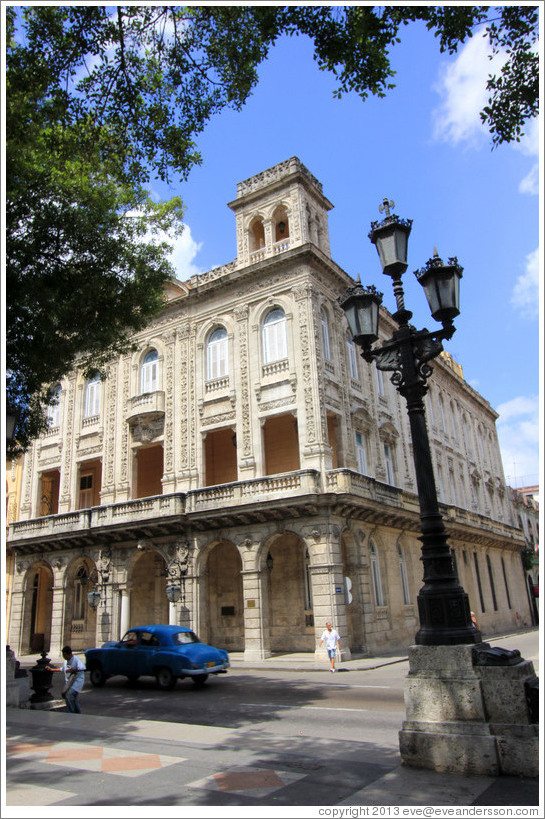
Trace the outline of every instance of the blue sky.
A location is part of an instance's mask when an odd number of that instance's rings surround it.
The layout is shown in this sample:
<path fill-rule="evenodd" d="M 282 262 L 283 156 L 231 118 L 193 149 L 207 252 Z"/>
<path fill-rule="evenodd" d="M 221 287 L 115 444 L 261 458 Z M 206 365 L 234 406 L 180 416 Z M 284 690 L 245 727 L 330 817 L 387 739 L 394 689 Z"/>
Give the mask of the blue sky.
<path fill-rule="evenodd" d="M 479 118 L 489 64 L 481 37 L 475 37 L 456 56 L 441 55 L 434 37 L 419 23 L 402 30 L 403 42 L 392 52 L 397 86 L 384 100 L 370 98 L 364 103 L 355 93 L 334 100 L 335 78 L 317 69 L 310 40 L 303 37 L 281 39 L 260 69 L 260 83 L 241 112 L 227 111 L 215 117 L 198 140 L 204 163 L 192 171 L 187 183 L 153 190 L 159 197 L 180 193 L 186 205 L 186 230 L 174 253 L 179 279 L 230 261 L 236 257 L 235 216 L 225 203 L 235 198 L 237 183 L 295 154 L 322 183 L 324 193 L 336 207 L 328 214 L 332 257 L 349 274 L 383 290 L 385 307 L 396 309 L 390 280 L 383 276 L 376 251 L 367 237 L 370 221 L 381 218 L 377 208 L 384 196 L 394 199 L 398 215 L 414 220 L 409 245 L 409 266 L 405 279 L 406 303 L 417 327 L 434 327 L 422 289 L 411 273 L 433 255 L 434 245 L 443 259 L 456 255 L 465 272 L 461 284 L 461 314 L 456 321 L 457 333 L 445 347 L 463 367 L 465 378 L 501 414 L 497 424 L 506 478 L 512 486 L 539 482 L 539 303 L 538 270 L 543 271 L 539 254 L 538 128 L 535 122 L 523 143 L 491 149 L 491 141 Z"/>

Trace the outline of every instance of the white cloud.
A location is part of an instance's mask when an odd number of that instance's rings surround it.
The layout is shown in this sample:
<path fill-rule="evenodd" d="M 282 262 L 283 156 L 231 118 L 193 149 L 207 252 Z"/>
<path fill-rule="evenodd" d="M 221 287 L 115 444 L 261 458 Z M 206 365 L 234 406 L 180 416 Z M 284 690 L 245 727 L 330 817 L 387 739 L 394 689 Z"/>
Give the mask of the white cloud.
<path fill-rule="evenodd" d="M 158 230 L 152 233 L 146 233 L 140 241 L 158 244 L 164 243 L 170 246 L 169 261 L 173 264 L 176 278 L 181 281 L 187 281 L 191 276 L 203 273 L 205 271 L 193 262 L 203 244 L 194 240 L 191 233 L 191 229 L 188 224 L 184 224 L 182 230 L 175 235 L 171 235 L 164 231 Z M 129 211 L 126 216 L 142 216 L 141 211 Z"/>
<path fill-rule="evenodd" d="M 539 409 L 539 397 L 532 396 L 519 396 L 500 405 L 497 409 L 500 416 L 497 422 L 497 428 L 505 475 L 507 483 L 513 486 L 531 485 L 537 483 L 539 479 L 539 442 L 540 438 Z"/>
<path fill-rule="evenodd" d="M 522 275 L 518 277 L 514 287 L 511 299 L 511 303 L 524 317 L 531 318 L 537 318 L 539 315 L 539 249 L 535 250 L 526 256 L 525 271 Z"/>
<path fill-rule="evenodd" d="M 192 236 L 190 227 L 186 224 L 181 235 L 172 239 L 166 236 L 161 238 L 172 246 L 172 250 L 170 259 L 174 266 L 176 278 L 183 281 L 187 280 L 192 276 L 202 273 L 203 269 L 194 264 L 194 260 L 203 245 L 195 241 Z"/>
<path fill-rule="evenodd" d="M 498 74 L 507 58 L 506 52 L 500 52 L 489 59 L 491 52 L 487 37 L 476 35 L 466 42 L 454 60 L 443 65 L 434 88 L 441 98 L 440 104 L 432 113 L 434 139 L 455 145 L 462 145 L 471 148 L 476 148 L 484 144 L 490 144 L 491 138 L 488 128 L 480 119 L 480 113 L 488 101 L 489 93 L 486 88 L 488 76 Z M 525 125 L 526 132 L 519 142 L 512 141 L 509 146 L 529 157 L 538 157 L 540 140 L 539 135 L 539 119 L 535 118 Z M 537 195 L 539 191 L 539 167 L 537 161 L 519 184 L 519 193 Z"/>
<path fill-rule="evenodd" d="M 519 184 L 519 193 L 527 193 L 537 195 L 539 194 L 539 163 L 535 163 L 528 174 L 523 178 Z"/>
<path fill-rule="evenodd" d="M 442 98 L 442 102 L 433 113 L 435 138 L 455 145 L 465 143 L 470 146 L 476 146 L 482 143 L 485 137 L 489 139 L 488 129 L 480 120 L 480 112 L 487 103 L 488 95 L 486 88 L 488 75 L 499 71 L 506 58 L 503 54 L 495 55 L 493 59 L 489 59 L 490 51 L 487 38 L 477 35 L 467 41 L 454 61 L 448 63 L 441 68 L 439 78 L 434 88 Z"/>

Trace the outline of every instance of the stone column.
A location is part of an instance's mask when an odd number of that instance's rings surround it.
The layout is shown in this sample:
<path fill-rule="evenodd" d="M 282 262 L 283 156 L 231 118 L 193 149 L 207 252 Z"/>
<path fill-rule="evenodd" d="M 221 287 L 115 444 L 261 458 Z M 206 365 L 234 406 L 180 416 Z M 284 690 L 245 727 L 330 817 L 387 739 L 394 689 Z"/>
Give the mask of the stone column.
<path fill-rule="evenodd" d="M 244 613 L 244 632 L 245 642 L 244 661 L 259 661 L 271 656 L 270 645 L 270 637 L 268 625 L 268 617 L 265 613 L 268 609 L 268 596 L 265 590 L 266 585 L 263 581 L 263 573 L 258 570 L 242 570 Z"/>
<path fill-rule="evenodd" d="M 54 578 L 52 591 L 51 616 L 50 646 L 49 651 L 58 653 L 60 655 L 65 642 L 64 636 L 66 595 L 64 586 L 61 583 L 58 575 Z"/>
<path fill-rule="evenodd" d="M 235 316 L 237 323 L 237 339 L 238 367 L 240 375 L 236 407 L 238 474 L 240 480 L 250 479 L 256 477 L 256 461 L 253 444 L 253 409 L 252 405 L 253 397 L 250 390 L 252 370 L 257 374 L 259 363 L 258 357 L 253 349 L 249 335 L 249 309 L 246 304 L 235 307 Z"/>
<path fill-rule="evenodd" d="M 24 592 L 20 585 L 22 580 L 15 574 L 14 578 L 17 582 L 17 587 L 13 586 L 11 594 L 11 606 L 9 628 L 9 634 L 10 644 L 15 645 L 19 655 L 26 653 L 23 649 L 24 636 Z"/>
<path fill-rule="evenodd" d="M 73 470 L 78 468 L 73 452 L 74 444 L 74 432 L 77 420 L 74 416 L 76 409 L 76 374 L 71 374 L 68 380 L 68 387 L 61 399 L 64 403 L 64 422 L 62 428 L 62 441 L 60 477 L 58 513 L 62 514 L 70 511 L 74 504 L 71 492 L 75 485 Z"/>
<path fill-rule="evenodd" d="M 163 339 L 166 345 L 163 366 L 163 381 L 165 396 L 164 443 L 164 472 L 162 480 L 163 494 L 168 494 L 175 491 L 175 468 L 174 459 L 175 437 L 174 387 L 176 383 L 175 372 L 175 353 L 176 331 L 165 332 Z"/>
<path fill-rule="evenodd" d="M 351 656 L 348 640 L 348 634 L 344 587 L 343 566 L 339 563 L 328 562 L 310 566 L 315 627 L 316 631 L 316 658 L 322 660 L 324 647 L 319 648 L 319 641 L 327 622 L 331 622 L 333 628 L 337 630 L 340 637 L 341 647 L 341 660 L 349 660 Z"/>
<path fill-rule="evenodd" d="M 130 589 L 126 586 L 120 589 L 121 599 L 120 622 L 120 629 L 119 638 L 120 640 L 129 628 L 130 618 Z"/>

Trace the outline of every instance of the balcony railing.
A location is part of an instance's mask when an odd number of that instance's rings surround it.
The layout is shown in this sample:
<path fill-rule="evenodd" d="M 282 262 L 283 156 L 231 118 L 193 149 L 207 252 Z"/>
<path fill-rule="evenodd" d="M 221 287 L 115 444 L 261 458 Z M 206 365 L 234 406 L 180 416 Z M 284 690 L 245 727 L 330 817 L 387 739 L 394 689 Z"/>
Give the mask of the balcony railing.
<path fill-rule="evenodd" d="M 286 473 L 240 482 L 235 482 L 228 484 L 217 485 L 189 492 L 187 496 L 187 511 L 199 511 L 205 509 L 217 508 L 225 505 L 236 506 L 256 502 L 273 501 L 288 496 L 301 496 L 309 494 L 314 494 L 321 491 L 319 472 L 312 470 L 302 470 L 295 472 Z"/>
<path fill-rule="evenodd" d="M 164 416 L 165 408 L 165 395 L 163 390 L 140 394 L 131 398 L 127 401 L 127 413 L 126 420 L 130 423 L 140 417 L 145 416 L 158 418 Z"/>
<path fill-rule="evenodd" d="M 102 529 L 135 528 L 142 524 L 155 522 L 165 525 L 169 521 L 174 524 L 186 514 L 198 515 L 212 512 L 229 514 L 234 510 L 249 510 L 259 504 L 272 505 L 276 502 L 325 494 L 349 495 L 352 503 L 357 503 L 358 499 L 374 508 L 390 509 L 394 515 L 419 515 L 419 506 L 416 494 L 381 482 L 351 470 L 342 468 L 328 471 L 324 475 L 313 469 L 301 470 L 201 488 L 183 493 L 176 493 L 129 500 L 66 513 L 35 518 L 10 524 L 8 543 L 44 539 L 62 539 L 70 535 L 98 533 Z M 448 525 L 461 525 L 481 530 L 483 526 L 483 516 L 457 507 L 446 507 L 442 510 Z M 499 521 L 486 520 L 486 530 L 491 533 L 500 534 L 513 527 Z"/>

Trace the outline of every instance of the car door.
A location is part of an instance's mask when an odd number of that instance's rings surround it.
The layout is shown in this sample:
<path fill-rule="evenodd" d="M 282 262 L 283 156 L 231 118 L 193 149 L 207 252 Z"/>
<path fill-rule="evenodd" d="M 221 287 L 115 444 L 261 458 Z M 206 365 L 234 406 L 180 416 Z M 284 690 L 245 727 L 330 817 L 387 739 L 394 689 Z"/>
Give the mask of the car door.
<path fill-rule="evenodd" d="M 155 658 L 159 645 L 159 641 L 156 635 L 145 631 L 140 632 L 140 639 L 136 650 L 135 671 L 135 675 L 150 676 L 154 673 Z"/>
<path fill-rule="evenodd" d="M 136 670 L 137 664 L 138 636 L 138 632 L 130 630 L 117 645 L 117 647 L 111 649 L 110 668 L 109 673 L 113 675 L 119 675 L 134 676 L 138 674 Z"/>

